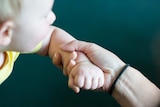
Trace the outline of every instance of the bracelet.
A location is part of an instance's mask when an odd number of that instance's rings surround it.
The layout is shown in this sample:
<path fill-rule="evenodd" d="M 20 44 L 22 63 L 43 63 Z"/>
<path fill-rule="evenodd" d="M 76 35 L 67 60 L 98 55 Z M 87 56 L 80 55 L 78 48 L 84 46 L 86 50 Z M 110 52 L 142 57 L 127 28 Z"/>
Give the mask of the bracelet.
<path fill-rule="evenodd" d="M 123 72 L 131 65 L 127 64 L 122 68 L 122 70 L 121 71 L 113 83 L 109 91 L 109 93 L 111 96 L 115 87 L 115 85 L 117 81 L 120 77 Z"/>

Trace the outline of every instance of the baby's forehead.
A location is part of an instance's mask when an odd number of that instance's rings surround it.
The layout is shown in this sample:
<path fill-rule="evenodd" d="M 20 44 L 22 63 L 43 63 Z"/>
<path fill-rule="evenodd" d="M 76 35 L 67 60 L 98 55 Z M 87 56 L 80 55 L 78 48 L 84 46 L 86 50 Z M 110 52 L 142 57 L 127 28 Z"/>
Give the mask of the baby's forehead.
<path fill-rule="evenodd" d="M 44 9 L 48 7 L 51 7 L 53 4 L 54 0 L 23 0 L 23 7 L 31 8 L 35 8 Z"/>

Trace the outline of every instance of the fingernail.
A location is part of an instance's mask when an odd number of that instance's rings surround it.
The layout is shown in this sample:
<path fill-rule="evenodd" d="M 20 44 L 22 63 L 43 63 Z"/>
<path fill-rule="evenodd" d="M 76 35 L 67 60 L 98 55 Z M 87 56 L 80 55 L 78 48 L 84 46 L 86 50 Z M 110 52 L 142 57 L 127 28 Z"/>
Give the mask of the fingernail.
<path fill-rule="evenodd" d="M 57 53 L 54 53 L 54 59 L 57 59 L 58 55 Z"/>
<path fill-rule="evenodd" d="M 73 60 L 72 60 L 69 62 L 73 65 L 75 65 L 77 63 Z"/>

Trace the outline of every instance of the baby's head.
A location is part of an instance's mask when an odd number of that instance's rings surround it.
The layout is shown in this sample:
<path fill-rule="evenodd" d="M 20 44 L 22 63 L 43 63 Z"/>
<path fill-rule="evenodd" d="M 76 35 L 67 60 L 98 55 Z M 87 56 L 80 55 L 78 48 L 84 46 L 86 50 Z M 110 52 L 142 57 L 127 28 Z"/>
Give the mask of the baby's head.
<path fill-rule="evenodd" d="M 52 11 L 52 7 L 54 0 L 0 0 L 0 52 L 5 51 L 12 51 L 29 52 L 33 50 L 37 44 L 45 38 L 50 29 L 50 25 L 55 21 L 55 16 Z"/>
<path fill-rule="evenodd" d="M 19 13 L 21 9 L 22 1 L 24 0 L 0 0 L 0 24 L 8 20 L 14 20 Z"/>

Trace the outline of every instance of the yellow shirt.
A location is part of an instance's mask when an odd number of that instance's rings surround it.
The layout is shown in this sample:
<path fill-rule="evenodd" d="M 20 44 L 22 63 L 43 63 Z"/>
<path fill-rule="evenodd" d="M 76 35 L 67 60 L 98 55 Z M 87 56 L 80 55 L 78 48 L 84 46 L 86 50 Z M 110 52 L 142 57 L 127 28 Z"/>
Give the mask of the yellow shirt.
<path fill-rule="evenodd" d="M 5 61 L 3 65 L 0 69 L 0 84 L 1 84 L 8 78 L 11 73 L 13 69 L 14 63 L 19 55 L 21 53 L 18 52 L 9 51 L 5 52 Z M 32 53 L 34 53 L 38 51 L 39 50 L 40 50 L 42 43 L 43 42 L 40 42 L 33 51 Z"/>
<path fill-rule="evenodd" d="M 1 69 L 0 70 L 0 84 L 8 78 L 8 77 L 11 73 L 13 69 L 14 63 L 17 58 L 19 54 L 19 52 L 11 52 L 7 51 L 9 52 L 5 52 L 5 61 Z"/>

